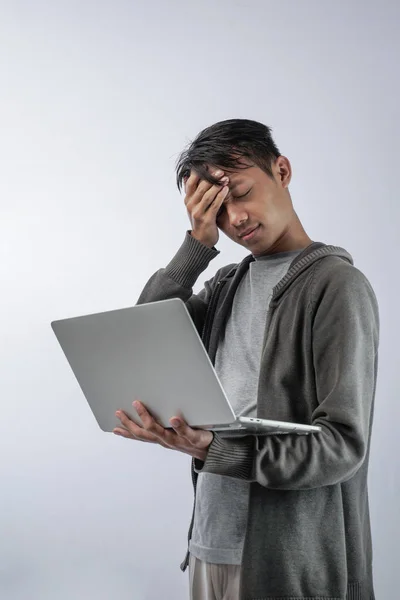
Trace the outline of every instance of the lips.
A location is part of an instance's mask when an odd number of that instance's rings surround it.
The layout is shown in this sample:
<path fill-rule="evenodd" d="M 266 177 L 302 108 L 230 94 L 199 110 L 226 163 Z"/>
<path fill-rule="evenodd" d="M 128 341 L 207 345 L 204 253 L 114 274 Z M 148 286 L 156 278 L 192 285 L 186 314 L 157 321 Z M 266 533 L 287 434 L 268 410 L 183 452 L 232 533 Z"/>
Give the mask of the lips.
<path fill-rule="evenodd" d="M 247 230 L 238 236 L 241 238 L 243 238 L 251 233 L 256 230 L 258 226 L 251 228 Z"/>

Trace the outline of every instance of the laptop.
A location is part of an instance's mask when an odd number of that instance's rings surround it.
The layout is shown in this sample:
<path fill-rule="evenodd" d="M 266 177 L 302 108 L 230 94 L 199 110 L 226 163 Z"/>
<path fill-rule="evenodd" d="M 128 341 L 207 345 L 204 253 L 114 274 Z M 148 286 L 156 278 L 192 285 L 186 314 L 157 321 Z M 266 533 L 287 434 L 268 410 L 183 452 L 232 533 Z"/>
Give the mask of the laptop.
<path fill-rule="evenodd" d="M 143 424 L 131 403 L 136 399 L 140 400 L 160 424 L 167 428 L 171 427 L 169 419 L 174 416 L 181 416 L 191 427 L 235 434 L 250 432 L 262 434 L 307 434 L 321 431 L 320 427 L 309 425 L 246 417 L 235 414 L 185 304 L 181 299 L 174 298 L 116 310 L 53 321 L 51 326 L 95 418 L 102 431 L 109 432 L 121 425 L 115 414 L 116 409 L 122 409 L 137 424 Z"/>

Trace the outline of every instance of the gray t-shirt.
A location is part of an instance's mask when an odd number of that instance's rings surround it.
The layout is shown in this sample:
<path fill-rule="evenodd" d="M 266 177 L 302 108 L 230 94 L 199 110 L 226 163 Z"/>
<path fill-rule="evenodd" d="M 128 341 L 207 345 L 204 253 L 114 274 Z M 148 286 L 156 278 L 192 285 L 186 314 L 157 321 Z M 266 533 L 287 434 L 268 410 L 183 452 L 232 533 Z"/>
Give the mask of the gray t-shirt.
<path fill-rule="evenodd" d="M 215 368 L 224 389 L 235 411 L 238 416 L 256 416 L 259 369 L 267 313 L 273 289 L 287 272 L 293 260 L 302 250 L 255 258 L 250 265 L 235 294 L 232 311 L 220 340 L 216 356 Z M 190 552 L 199 559 L 209 563 L 226 564 L 241 564 L 242 551 L 246 528 L 249 490 L 249 483 L 238 479 L 212 474 L 200 473 L 198 477 L 194 526 L 190 546 Z"/>

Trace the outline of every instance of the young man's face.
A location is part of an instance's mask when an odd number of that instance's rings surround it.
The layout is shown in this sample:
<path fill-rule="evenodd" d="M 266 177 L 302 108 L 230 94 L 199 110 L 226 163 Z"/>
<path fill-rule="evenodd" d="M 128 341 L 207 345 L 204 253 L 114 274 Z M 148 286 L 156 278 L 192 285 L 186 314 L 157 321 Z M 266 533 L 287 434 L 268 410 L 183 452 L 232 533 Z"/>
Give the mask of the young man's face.
<path fill-rule="evenodd" d="M 291 168 L 288 160 L 281 155 L 272 166 L 274 179 L 270 178 L 263 170 L 256 166 L 252 166 L 232 172 L 224 171 L 229 178 L 229 192 L 217 217 L 217 225 L 227 236 L 235 242 L 245 247 L 254 255 L 259 255 L 274 251 L 274 249 L 288 232 L 294 212 L 288 191 L 288 187 L 291 177 Z M 249 231 L 251 235 L 246 235 Z"/>

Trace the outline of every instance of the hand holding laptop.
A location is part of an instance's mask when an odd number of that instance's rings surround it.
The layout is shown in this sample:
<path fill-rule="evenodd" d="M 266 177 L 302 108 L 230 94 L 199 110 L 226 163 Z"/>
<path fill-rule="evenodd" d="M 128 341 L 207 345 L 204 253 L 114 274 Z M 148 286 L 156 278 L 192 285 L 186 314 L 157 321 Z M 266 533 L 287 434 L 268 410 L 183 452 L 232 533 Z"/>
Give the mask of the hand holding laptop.
<path fill-rule="evenodd" d="M 132 423 L 142 426 L 142 421 L 132 405 L 132 398 L 141 398 L 152 415 L 162 428 L 169 429 L 171 415 L 179 416 L 196 434 L 195 442 L 191 436 L 188 441 L 196 446 L 194 451 L 203 450 L 207 444 L 197 447 L 198 430 L 218 431 L 219 435 L 241 435 L 247 432 L 259 435 L 291 434 L 301 435 L 320 432 L 321 427 L 305 423 L 295 423 L 259 418 L 257 414 L 247 417 L 235 414 L 184 302 L 177 297 L 166 300 L 144 304 L 117 310 L 52 321 L 52 327 L 81 388 L 102 431 L 112 432 L 120 423 L 115 415 L 117 410 L 122 410 Z M 193 448 L 172 436 L 169 441 L 190 454 Z M 212 439 L 200 437 L 201 444 Z"/>
<path fill-rule="evenodd" d="M 214 437 L 212 432 L 200 429 L 194 429 L 188 426 L 182 418 L 178 417 L 171 417 L 170 422 L 172 429 L 166 429 L 155 420 L 141 402 L 135 401 L 133 405 L 137 412 L 143 424 L 143 427 L 133 421 L 121 410 L 116 410 L 116 416 L 120 420 L 123 427 L 117 427 L 113 429 L 113 433 L 129 439 L 151 443 L 155 443 L 169 449 L 176 450 L 189 455 L 202 461 L 205 461 L 208 449 L 212 442 Z"/>

